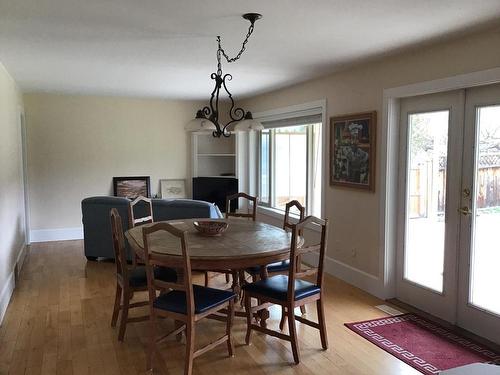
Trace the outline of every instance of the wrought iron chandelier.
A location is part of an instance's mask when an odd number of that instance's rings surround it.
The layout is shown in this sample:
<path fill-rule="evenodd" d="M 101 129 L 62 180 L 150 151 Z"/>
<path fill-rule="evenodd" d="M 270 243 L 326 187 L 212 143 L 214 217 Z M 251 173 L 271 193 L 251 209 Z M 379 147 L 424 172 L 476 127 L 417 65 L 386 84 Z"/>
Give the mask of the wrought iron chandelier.
<path fill-rule="evenodd" d="M 262 130 L 263 126 L 257 121 L 253 119 L 251 112 L 247 111 L 240 107 L 236 107 L 232 95 L 228 89 L 226 82 L 232 80 L 232 74 L 223 74 L 222 69 L 221 57 L 223 56 L 228 63 L 236 62 L 241 56 L 245 50 L 248 41 L 254 30 L 254 23 L 263 16 L 257 13 L 248 13 L 241 16 L 250 22 L 249 28 L 240 50 L 235 57 L 230 58 L 221 46 L 221 37 L 217 36 L 218 49 L 217 50 L 217 72 L 211 74 L 211 79 L 215 81 L 215 86 L 211 94 L 209 105 L 197 111 L 196 117 L 185 126 L 186 131 L 212 131 L 213 136 L 219 138 L 222 136 L 229 137 L 232 133 L 228 130 L 228 126 L 235 123 L 234 131 Z M 219 113 L 219 98 L 222 88 L 227 93 L 230 103 L 230 109 L 228 114 L 230 119 L 225 125 L 220 123 Z"/>

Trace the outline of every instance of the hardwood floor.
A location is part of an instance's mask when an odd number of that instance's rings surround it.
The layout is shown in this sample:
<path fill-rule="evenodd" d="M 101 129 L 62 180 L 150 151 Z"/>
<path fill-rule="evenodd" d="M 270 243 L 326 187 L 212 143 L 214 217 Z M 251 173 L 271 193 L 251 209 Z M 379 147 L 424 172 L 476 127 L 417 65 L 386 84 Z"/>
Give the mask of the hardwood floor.
<path fill-rule="evenodd" d="M 110 327 L 114 293 L 114 264 L 110 262 L 87 262 L 83 254 L 82 240 L 33 244 L 23 270 L 0 331 L 0 374 L 44 374 L 69 375 L 92 374 L 145 374 L 147 334 L 147 322 L 130 324 L 123 343 L 117 341 L 117 330 Z M 235 356 L 228 359 L 225 347 L 211 351 L 196 359 L 194 363 L 194 374 L 222 375 L 227 374 L 277 375 L 336 374 L 419 374 L 418 372 L 344 327 L 343 323 L 380 317 L 386 315 L 374 307 L 383 302 L 335 278 L 327 277 L 325 306 L 330 347 L 327 352 L 322 350 L 318 331 L 298 323 L 298 330 L 301 364 L 294 365 L 289 343 L 254 332 L 251 346 L 244 345 L 246 319 L 236 317 L 234 328 Z M 184 346 L 176 341 L 168 341 L 160 346 L 161 358 L 155 362 L 155 374 L 183 374 Z M 224 331 L 224 323 L 208 320 L 197 325 L 196 336 L 197 346 L 204 345 Z M 281 315 L 281 309 L 272 308 L 269 327 L 277 328 Z M 223 276 L 213 281 L 213 285 L 223 286 L 225 281 Z M 316 319 L 316 309 L 311 305 L 306 313 Z M 203 275 L 199 275 L 195 282 L 203 285 Z M 174 326 L 169 322 L 162 322 L 166 330 Z M 144 293 L 134 297 L 134 301 L 147 297 Z M 140 308 L 135 314 L 145 313 Z"/>

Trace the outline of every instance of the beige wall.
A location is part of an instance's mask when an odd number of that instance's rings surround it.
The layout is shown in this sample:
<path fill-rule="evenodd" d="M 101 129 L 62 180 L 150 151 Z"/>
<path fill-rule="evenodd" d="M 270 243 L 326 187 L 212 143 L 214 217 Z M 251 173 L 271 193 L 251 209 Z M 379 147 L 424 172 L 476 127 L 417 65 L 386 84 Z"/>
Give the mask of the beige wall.
<path fill-rule="evenodd" d="M 25 242 L 24 215 L 24 202 L 22 164 L 22 151 L 21 130 L 19 118 L 22 105 L 22 99 L 14 81 L 0 62 L 0 229 L 0 321 L 13 284 L 13 279 L 11 279 L 16 262 Z"/>
<path fill-rule="evenodd" d="M 189 174 L 189 140 L 183 125 L 192 118 L 200 103 L 185 101 L 176 101 L 106 97 L 45 94 L 28 94 L 24 96 L 28 136 L 28 176 L 31 226 L 32 230 L 81 227 L 81 213 L 80 202 L 85 197 L 112 194 L 112 176 L 151 175 L 152 194 L 158 193 L 160 178 L 187 178 Z"/>
<path fill-rule="evenodd" d="M 252 98 L 238 104 L 254 113 L 327 98 L 327 118 L 335 115 L 374 110 L 378 111 L 378 140 L 380 145 L 380 133 L 383 105 L 383 89 L 471 72 L 478 71 L 500 66 L 500 30 L 496 29 L 449 42 L 439 44 L 358 66 L 332 75 Z M 381 176 L 377 173 L 375 194 L 366 192 L 327 186 L 326 197 L 326 216 L 331 220 L 328 256 L 376 276 L 379 274 L 379 205 Z M 377 157 L 377 171 L 380 171 L 380 146 Z M 328 149 L 324 155 L 323 161 L 328 164 Z M 352 249 L 356 249 L 357 257 L 352 257 Z"/>

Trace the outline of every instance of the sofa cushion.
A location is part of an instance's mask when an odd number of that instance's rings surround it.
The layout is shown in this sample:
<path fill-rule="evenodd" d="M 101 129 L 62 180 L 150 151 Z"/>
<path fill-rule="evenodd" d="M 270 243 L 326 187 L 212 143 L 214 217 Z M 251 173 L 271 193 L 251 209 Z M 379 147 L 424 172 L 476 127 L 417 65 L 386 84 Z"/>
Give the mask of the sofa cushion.
<path fill-rule="evenodd" d="M 82 219 L 84 234 L 84 245 L 85 255 L 89 257 L 95 257 L 114 258 L 114 254 L 112 242 L 110 220 L 109 213 L 112 208 L 116 208 L 118 211 L 122 220 L 122 227 L 125 232 L 128 228 L 128 208 L 130 200 L 126 198 L 106 196 L 84 198 L 81 203 L 82 211 Z M 194 218 L 218 218 L 223 217 L 217 207 L 208 202 L 184 199 L 174 200 L 152 199 L 154 221 L 172 220 Z M 135 208 L 135 212 L 137 217 L 145 216 L 146 210 L 146 206 L 140 202 Z M 128 260 L 132 259 L 132 252 L 126 242 L 127 256 Z"/>
<path fill-rule="evenodd" d="M 216 205 L 208 202 L 188 199 L 152 199 L 153 213 L 154 221 L 159 221 L 196 218 L 222 218 L 222 214 Z"/>

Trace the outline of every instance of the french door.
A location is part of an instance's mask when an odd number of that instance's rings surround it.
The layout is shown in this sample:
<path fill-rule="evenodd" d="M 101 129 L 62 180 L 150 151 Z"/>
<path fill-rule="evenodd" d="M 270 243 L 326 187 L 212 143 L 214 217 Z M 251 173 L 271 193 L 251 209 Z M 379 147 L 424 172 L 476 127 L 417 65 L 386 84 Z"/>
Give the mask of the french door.
<path fill-rule="evenodd" d="M 458 290 L 457 324 L 495 342 L 500 343 L 500 84 L 468 90 L 465 111 L 464 150 L 464 172 L 462 180 L 461 214 Z"/>
<path fill-rule="evenodd" d="M 449 322 L 456 324 L 500 344 L 500 293 L 496 291 L 500 286 L 500 85 L 409 98 L 401 101 L 401 123 L 399 197 L 397 276 L 397 294 L 399 299 Z"/>

